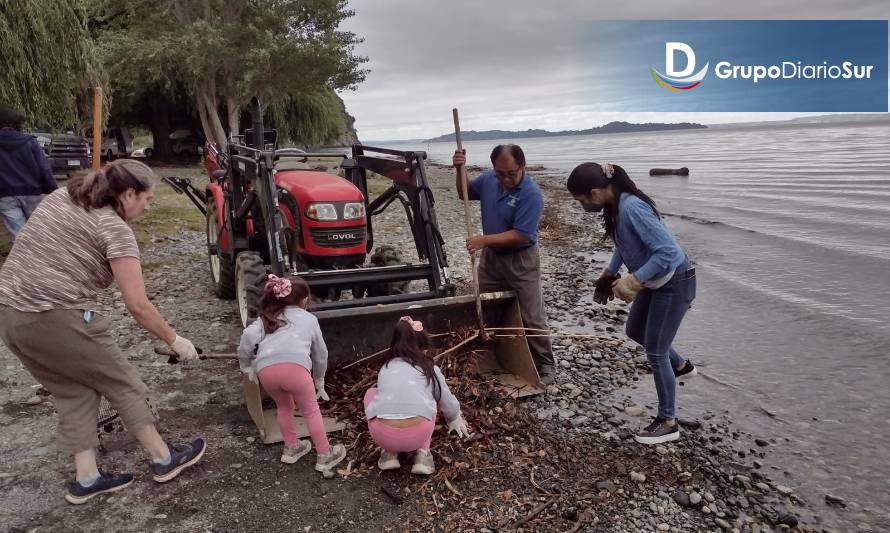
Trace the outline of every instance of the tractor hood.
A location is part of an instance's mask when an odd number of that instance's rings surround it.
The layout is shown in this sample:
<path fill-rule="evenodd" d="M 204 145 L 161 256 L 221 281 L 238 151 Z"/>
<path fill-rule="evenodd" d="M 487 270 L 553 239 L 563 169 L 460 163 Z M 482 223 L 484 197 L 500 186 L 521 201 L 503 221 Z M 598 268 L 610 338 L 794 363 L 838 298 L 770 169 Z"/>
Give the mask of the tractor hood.
<path fill-rule="evenodd" d="M 276 184 L 285 189 L 302 204 L 306 202 L 325 201 L 364 201 L 361 191 L 349 181 L 334 174 L 315 171 L 294 170 L 277 172 L 275 176 Z"/>

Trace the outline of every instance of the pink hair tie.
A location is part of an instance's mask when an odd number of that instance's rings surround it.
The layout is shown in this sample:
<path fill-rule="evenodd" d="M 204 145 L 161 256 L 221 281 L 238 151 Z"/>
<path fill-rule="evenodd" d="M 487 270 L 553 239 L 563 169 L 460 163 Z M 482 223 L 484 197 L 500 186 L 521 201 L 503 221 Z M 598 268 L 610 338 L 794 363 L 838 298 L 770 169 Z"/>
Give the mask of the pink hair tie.
<path fill-rule="evenodd" d="M 287 278 L 282 278 L 273 274 L 269 274 L 266 282 L 265 289 L 272 292 L 277 298 L 282 298 L 288 296 L 292 291 L 292 282 Z"/>
<path fill-rule="evenodd" d="M 607 179 L 612 179 L 613 177 L 614 172 L 614 168 L 612 164 L 610 163 L 605 163 L 601 165 L 604 174 Z"/>
<path fill-rule="evenodd" d="M 404 316 L 399 319 L 402 321 L 408 322 L 411 327 L 414 331 L 419 332 L 423 331 L 423 326 L 422 322 L 413 320 L 410 316 Z"/>

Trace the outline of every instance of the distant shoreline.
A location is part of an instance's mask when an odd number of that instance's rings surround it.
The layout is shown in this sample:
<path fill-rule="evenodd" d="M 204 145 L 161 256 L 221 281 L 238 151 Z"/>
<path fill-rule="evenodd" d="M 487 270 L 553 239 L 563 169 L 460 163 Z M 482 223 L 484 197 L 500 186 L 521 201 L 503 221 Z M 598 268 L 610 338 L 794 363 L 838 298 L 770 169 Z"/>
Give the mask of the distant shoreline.
<path fill-rule="evenodd" d="M 854 126 L 860 126 L 864 127 L 882 125 L 890 123 L 890 113 L 823 115 L 809 117 L 803 117 L 786 120 L 706 124 L 705 128 L 616 132 L 609 133 L 628 133 L 669 132 L 702 131 L 709 131 L 745 129 L 767 129 L 845 127 Z M 437 140 L 447 136 L 441 136 L 430 139 L 397 139 L 385 140 L 377 139 L 362 142 L 368 145 L 380 145 L 413 144 L 439 142 L 454 142 L 453 133 L 449 139 Z M 548 132 L 544 137 L 589 135 L 589 133 L 582 134 L 574 130 L 566 130 L 567 133 L 560 132 Z M 535 138 L 534 136 L 526 135 L 522 137 L 503 137 L 499 139 L 474 139 L 477 140 L 498 140 L 528 138 Z M 465 133 L 461 135 L 464 141 L 470 140 Z M 530 131 L 547 131 L 545 130 L 525 130 L 524 134 Z M 577 133 L 568 133 L 572 131 Z"/>
<path fill-rule="evenodd" d="M 549 137 L 576 136 L 600 134 L 685 130 L 696 129 L 707 129 L 704 124 L 686 122 L 678 123 L 631 123 L 623 121 L 614 121 L 602 126 L 579 130 L 565 130 L 553 132 L 541 129 L 530 129 L 521 131 L 501 130 L 488 130 L 482 131 L 468 130 L 461 133 L 462 140 L 466 141 L 481 140 L 494 140 Z M 432 138 L 423 140 L 423 142 L 455 142 L 455 133 L 450 133 Z"/>

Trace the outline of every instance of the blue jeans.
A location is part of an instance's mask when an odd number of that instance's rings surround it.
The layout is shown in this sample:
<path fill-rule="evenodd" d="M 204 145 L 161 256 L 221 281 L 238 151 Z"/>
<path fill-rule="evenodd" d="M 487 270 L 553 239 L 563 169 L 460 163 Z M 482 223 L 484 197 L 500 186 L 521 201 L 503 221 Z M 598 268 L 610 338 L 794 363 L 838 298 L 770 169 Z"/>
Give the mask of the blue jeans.
<path fill-rule="evenodd" d="M 42 199 L 40 195 L 32 196 L 8 196 L 0 197 L 0 212 L 7 230 L 10 234 L 12 241 L 15 241 L 16 236 Z"/>
<path fill-rule="evenodd" d="M 632 304 L 626 324 L 626 335 L 645 348 L 653 374 L 658 398 L 658 419 L 675 419 L 675 407 L 676 381 L 672 369 L 682 365 L 685 361 L 671 346 L 681 323 L 696 294 L 696 280 L 694 275 L 687 277 L 685 264 L 667 284 L 655 290 L 644 289 L 639 292 Z"/>

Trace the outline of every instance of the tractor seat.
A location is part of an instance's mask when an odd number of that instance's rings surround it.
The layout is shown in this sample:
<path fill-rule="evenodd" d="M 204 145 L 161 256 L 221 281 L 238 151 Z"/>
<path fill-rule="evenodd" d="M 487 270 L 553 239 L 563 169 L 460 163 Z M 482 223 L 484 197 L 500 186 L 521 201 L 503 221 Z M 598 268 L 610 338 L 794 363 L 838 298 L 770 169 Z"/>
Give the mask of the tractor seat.
<path fill-rule="evenodd" d="M 273 169 L 277 172 L 295 170 L 312 170 L 314 168 L 300 160 L 302 158 L 288 157 L 282 157 L 273 163 Z"/>

